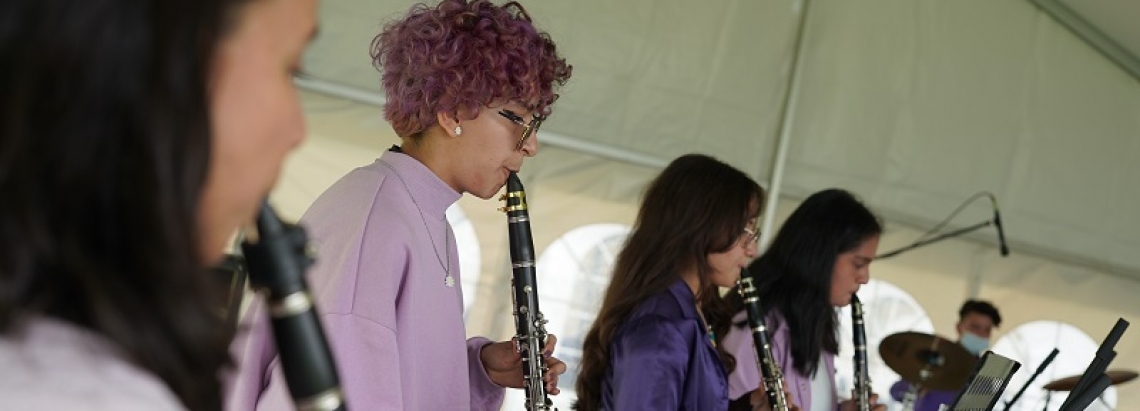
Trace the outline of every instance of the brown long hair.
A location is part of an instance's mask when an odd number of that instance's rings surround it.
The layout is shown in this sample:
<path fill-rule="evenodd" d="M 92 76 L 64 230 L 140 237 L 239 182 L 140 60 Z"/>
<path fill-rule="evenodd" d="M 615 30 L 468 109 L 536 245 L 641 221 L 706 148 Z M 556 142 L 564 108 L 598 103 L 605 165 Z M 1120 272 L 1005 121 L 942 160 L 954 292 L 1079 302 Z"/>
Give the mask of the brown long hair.
<path fill-rule="evenodd" d="M 130 361 L 161 379 L 189 410 L 221 409 L 219 371 L 228 361 L 229 334 L 217 310 L 220 290 L 212 286 L 201 259 L 197 213 L 210 159 L 209 77 L 215 51 L 236 25 L 250 0 L 87 0 L 79 2 L 56 0 L 4 0 L 0 5 L 5 26 L 0 36 L 0 144 L 0 234 L 0 337 L 18 332 L 30 317 L 45 316 L 87 329 L 109 340 Z"/>
<path fill-rule="evenodd" d="M 584 341 L 582 362 L 576 384 L 578 399 L 573 408 L 582 411 L 599 410 L 602 405 L 602 382 L 609 368 L 610 345 L 619 328 L 638 305 L 651 296 L 666 290 L 687 270 L 696 268 L 701 284 L 701 295 L 716 289 L 707 278 L 712 270 L 707 259 L 710 253 L 724 252 L 735 245 L 744 229 L 759 213 L 765 195 L 763 189 L 744 173 L 720 161 L 706 155 L 690 154 L 674 159 L 648 187 L 632 232 L 616 260 L 613 273 L 598 315 Z"/>

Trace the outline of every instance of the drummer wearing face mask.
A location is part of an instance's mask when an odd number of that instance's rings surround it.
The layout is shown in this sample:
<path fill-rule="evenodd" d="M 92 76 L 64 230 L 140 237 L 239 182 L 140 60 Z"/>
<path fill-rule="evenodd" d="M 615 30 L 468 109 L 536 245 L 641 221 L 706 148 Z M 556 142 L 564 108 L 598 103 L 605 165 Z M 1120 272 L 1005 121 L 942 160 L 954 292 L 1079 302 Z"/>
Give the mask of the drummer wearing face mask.
<path fill-rule="evenodd" d="M 959 311 L 959 320 L 955 326 L 958 333 L 958 344 L 975 356 L 981 356 L 990 346 L 991 332 L 1001 324 L 1001 317 L 996 307 L 988 301 L 970 299 L 963 303 Z M 952 403 L 957 393 L 953 391 L 933 390 L 926 390 L 918 396 L 914 411 L 937 411 L 940 405 Z M 895 400 L 901 400 L 906 393 L 911 387 L 907 381 L 902 380 L 895 383 L 889 391 Z"/>
<path fill-rule="evenodd" d="M 970 299 L 966 301 L 959 310 L 959 320 L 956 326 L 959 337 L 958 343 L 975 356 L 979 356 L 990 347 L 990 339 L 993 329 L 999 326 L 1001 322 L 1001 317 L 996 307 L 987 301 Z"/>

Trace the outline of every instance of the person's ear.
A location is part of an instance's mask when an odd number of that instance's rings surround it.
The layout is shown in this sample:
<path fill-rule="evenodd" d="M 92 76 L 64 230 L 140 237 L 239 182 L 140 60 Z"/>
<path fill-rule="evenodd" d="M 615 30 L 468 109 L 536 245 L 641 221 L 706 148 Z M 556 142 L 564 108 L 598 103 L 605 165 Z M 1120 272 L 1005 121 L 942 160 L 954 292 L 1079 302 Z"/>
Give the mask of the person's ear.
<path fill-rule="evenodd" d="M 457 137 L 462 135 L 462 126 L 457 114 L 453 113 L 437 113 L 437 121 L 447 134 L 452 137 Z"/>

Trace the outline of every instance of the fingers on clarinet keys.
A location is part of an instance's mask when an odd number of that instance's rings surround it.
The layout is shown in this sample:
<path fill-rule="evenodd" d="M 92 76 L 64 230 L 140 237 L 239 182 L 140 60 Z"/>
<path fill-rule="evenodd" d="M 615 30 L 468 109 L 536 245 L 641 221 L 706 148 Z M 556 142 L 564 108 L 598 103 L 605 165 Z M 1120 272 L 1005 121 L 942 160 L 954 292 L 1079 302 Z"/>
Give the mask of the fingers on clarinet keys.
<path fill-rule="evenodd" d="M 873 392 L 870 397 L 871 411 L 885 411 L 888 407 L 884 404 L 879 404 L 878 401 L 879 395 Z"/>
<path fill-rule="evenodd" d="M 840 403 L 839 409 L 842 411 L 857 411 L 859 408 L 857 401 L 854 399 L 850 399 Z M 885 411 L 888 407 L 884 404 L 878 404 L 877 401 L 878 395 L 873 393 L 870 399 L 870 409 L 873 411 Z"/>
<path fill-rule="evenodd" d="M 913 384 L 920 384 L 923 389 L 947 390 L 954 391 L 966 383 L 975 366 L 977 359 L 960 345 L 943 337 L 915 332 L 903 332 L 888 336 L 879 344 L 879 353 L 885 363 L 905 380 Z"/>
<path fill-rule="evenodd" d="M 789 410 L 790 411 L 799 410 L 799 406 L 795 404 L 795 400 L 786 381 L 784 381 L 782 385 L 784 388 L 785 397 Z"/>
<path fill-rule="evenodd" d="M 556 395 L 560 393 L 560 391 L 557 386 L 558 384 L 558 375 L 552 371 L 556 365 L 561 365 L 564 372 L 565 368 L 564 363 L 553 358 L 547 360 L 548 369 L 544 376 L 544 379 L 546 390 L 550 395 Z"/>
<path fill-rule="evenodd" d="M 774 411 L 768 400 L 765 389 L 762 385 L 761 387 L 755 390 L 750 393 L 750 403 L 752 411 Z M 784 397 L 787 403 L 788 411 L 798 411 L 799 408 L 786 383 L 782 385 L 784 388 Z"/>
<path fill-rule="evenodd" d="M 557 395 L 560 391 L 557 386 L 560 375 L 567 371 L 567 366 L 564 362 L 557 358 L 553 357 L 553 351 L 557 341 L 557 337 L 548 333 L 543 353 L 543 357 L 545 361 L 545 366 L 544 380 L 548 394 Z"/>

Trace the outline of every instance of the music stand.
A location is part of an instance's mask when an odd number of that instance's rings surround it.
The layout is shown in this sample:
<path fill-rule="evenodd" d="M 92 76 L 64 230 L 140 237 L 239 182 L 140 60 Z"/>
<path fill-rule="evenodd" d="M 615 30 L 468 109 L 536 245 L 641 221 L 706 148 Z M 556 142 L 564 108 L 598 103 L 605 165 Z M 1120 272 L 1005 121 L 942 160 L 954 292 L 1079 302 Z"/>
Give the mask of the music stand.
<path fill-rule="evenodd" d="M 1072 411 L 1083 410 L 1102 394 L 1111 384 L 1111 380 L 1105 373 L 1106 369 L 1117 354 L 1113 349 L 1130 323 L 1120 317 L 1116 324 L 1102 343 L 1087 369 L 1061 406 L 1059 411 Z"/>
<path fill-rule="evenodd" d="M 995 406 L 1008 384 L 1012 376 L 1020 367 L 1020 363 L 988 350 L 980 359 L 974 371 L 963 390 L 960 391 L 949 407 L 944 408 L 944 410 L 955 411 L 990 411 Z"/>

